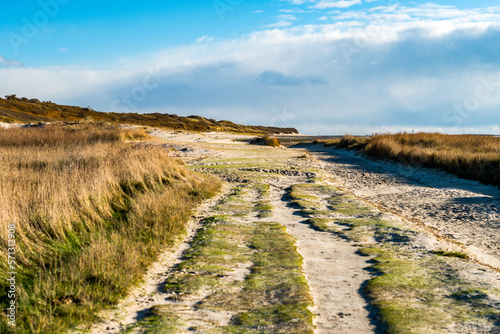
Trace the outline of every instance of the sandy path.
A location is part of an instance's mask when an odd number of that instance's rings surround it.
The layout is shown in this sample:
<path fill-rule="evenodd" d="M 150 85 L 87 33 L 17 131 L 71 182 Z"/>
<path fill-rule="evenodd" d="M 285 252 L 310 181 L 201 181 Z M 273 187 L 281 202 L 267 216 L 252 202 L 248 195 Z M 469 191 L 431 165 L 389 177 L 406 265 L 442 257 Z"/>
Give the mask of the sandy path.
<path fill-rule="evenodd" d="M 318 160 L 292 158 L 304 154 L 304 150 L 274 150 L 253 147 L 216 135 L 197 138 L 195 146 L 191 137 L 174 138 L 194 149 L 179 151 L 179 156 L 187 160 L 209 158 L 266 158 L 268 162 L 283 161 L 299 169 L 316 168 L 325 171 L 328 179 L 347 191 L 365 200 L 398 213 L 404 217 L 421 221 L 441 235 L 462 243 L 481 256 L 489 264 L 500 267 L 495 261 L 499 260 L 500 220 L 496 207 L 500 208 L 500 190 L 470 181 L 464 180 L 442 173 L 406 167 L 391 163 L 385 163 L 356 156 L 355 152 L 326 149 L 319 146 L 307 146 Z M 290 207 L 286 189 L 296 183 L 304 182 L 303 177 L 283 176 L 268 179 L 271 186 L 271 202 L 274 207 L 273 216 L 263 220 L 276 222 L 285 226 L 288 233 L 297 240 L 297 248 L 304 260 L 304 268 L 316 306 L 311 310 L 316 316 L 317 333 L 374 333 L 378 331 L 372 320 L 375 316 L 361 293 L 363 284 L 372 277 L 365 269 L 369 265 L 366 258 L 355 254 L 359 247 L 333 234 L 314 230 L 304 223 L 304 218 L 296 214 L 298 210 Z M 174 253 L 168 252 L 163 259 L 150 269 L 143 285 L 132 292 L 115 312 L 108 313 L 106 321 L 94 327 L 91 333 L 115 333 L 145 316 L 152 307 L 165 304 L 165 296 L 160 293 L 151 293 L 160 290 L 161 285 L 172 271 L 172 267 L 181 260 L 183 250 L 190 246 L 186 242 Z M 220 326 L 230 320 L 230 315 L 221 318 L 218 314 L 190 313 L 190 317 L 203 321 L 212 320 Z M 214 200 L 199 210 L 205 216 L 211 216 Z M 244 182 L 234 177 L 229 182 Z M 252 193 L 248 201 L 254 200 L 256 195 Z M 190 237 L 194 234 L 195 229 L 191 228 Z M 188 310 L 193 307 L 184 305 Z M 160 137 L 163 133 L 154 133 Z M 205 163 L 201 159 L 199 165 Z"/>
<path fill-rule="evenodd" d="M 500 269 L 500 189 L 490 186 L 485 186 L 478 182 L 458 178 L 445 172 L 411 167 L 389 162 L 376 161 L 357 155 L 355 151 L 338 150 L 312 145 L 307 147 L 319 159 L 321 168 L 331 174 L 340 186 L 358 197 L 380 206 L 411 220 L 419 222 L 432 229 L 437 235 L 464 245 L 471 254 L 475 255 L 480 262 Z"/>
<path fill-rule="evenodd" d="M 330 233 L 316 231 L 303 222 L 304 218 L 296 214 L 297 210 L 289 206 L 286 189 L 294 184 L 304 182 L 303 178 L 291 177 L 282 177 L 271 183 L 271 202 L 274 207 L 272 218 L 262 219 L 266 221 L 274 221 L 286 227 L 288 233 L 297 240 L 297 248 L 304 260 L 304 267 L 315 305 L 311 310 L 315 315 L 316 333 L 339 333 L 352 334 L 375 333 L 376 329 L 372 322 L 368 304 L 361 294 L 363 284 L 372 277 L 364 268 L 368 267 L 367 258 L 356 254 L 357 248 L 352 243 Z M 213 214 L 213 205 L 223 195 L 200 206 L 186 239 L 174 252 L 166 252 L 159 261 L 150 268 L 143 284 L 132 292 L 118 307 L 115 311 L 104 312 L 102 316 L 107 319 L 93 327 L 90 333 L 118 333 L 148 315 L 149 310 L 155 306 L 168 304 L 167 295 L 162 292 L 161 285 L 170 274 L 175 265 L 181 261 L 183 253 L 187 248 L 194 235 L 201 216 L 205 217 Z M 181 303 L 175 305 L 179 312 L 190 319 L 188 326 L 210 323 L 226 326 L 231 314 L 224 318 L 219 314 L 209 314 L 205 312 L 193 311 L 195 304 L 205 297 L 201 295 L 185 304 Z M 256 194 L 251 193 L 248 201 L 255 200 Z M 243 219 L 260 220 L 253 217 Z"/>
<path fill-rule="evenodd" d="M 295 214 L 297 210 L 290 208 L 284 187 L 288 182 L 281 182 L 281 187 L 272 187 L 272 203 L 275 208 L 273 220 L 285 226 L 288 233 L 296 239 L 298 251 L 304 259 L 304 266 L 311 291 L 316 305 L 312 311 L 316 316 L 315 323 L 318 333 L 334 333 L 353 334 L 374 333 L 376 329 L 371 323 L 368 308 L 368 304 L 360 292 L 364 283 L 371 278 L 370 274 L 364 269 L 369 266 L 367 259 L 356 254 L 358 247 L 354 247 L 352 243 L 330 233 L 315 231 L 303 222 L 304 218 Z"/>

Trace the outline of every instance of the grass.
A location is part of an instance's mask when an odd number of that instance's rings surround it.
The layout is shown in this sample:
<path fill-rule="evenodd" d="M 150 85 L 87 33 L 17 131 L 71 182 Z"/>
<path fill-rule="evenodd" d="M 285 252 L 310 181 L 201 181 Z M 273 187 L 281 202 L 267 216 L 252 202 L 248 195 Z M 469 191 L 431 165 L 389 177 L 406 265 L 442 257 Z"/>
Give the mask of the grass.
<path fill-rule="evenodd" d="M 439 251 L 435 251 L 437 252 L 433 252 L 437 255 L 447 257 L 452 257 L 464 259 L 468 259 L 469 258 L 467 254 L 460 252 L 455 252 Z"/>
<path fill-rule="evenodd" d="M 262 137 L 259 137 L 254 139 L 250 141 L 250 144 L 258 145 L 262 145 L 274 147 L 280 147 L 281 145 L 280 141 L 278 138 L 269 136 L 268 134 L 267 134 Z"/>
<path fill-rule="evenodd" d="M 260 218 L 264 218 L 271 217 L 274 207 L 269 200 L 260 200 L 262 201 L 257 201 L 254 206 L 254 210 L 258 212 L 257 217 Z"/>
<path fill-rule="evenodd" d="M 132 326 L 125 331 L 125 333 L 132 333 L 135 328 L 142 327 L 143 331 L 150 334 L 174 334 L 178 333 L 177 329 L 180 325 L 180 318 L 174 313 L 167 308 L 159 306 L 152 308 L 150 315 L 146 319 L 139 322 L 134 326 Z"/>
<path fill-rule="evenodd" d="M 298 133 L 297 129 L 257 126 L 247 126 L 238 124 L 228 121 L 218 121 L 198 116 L 183 117 L 172 114 L 162 114 L 158 113 L 148 114 L 126 113 L 109 113 L 96 111 L 89 107 L 85 108 L 74 106 L 59 105 L 50 101 L 46 102 L 41 102 L 37 100 L 30 100 L 23 98 L 11 97 L 7 99 L 0 98 L 0 122 L 11 123 L 63 122 L 77 122 L 87 120 L 117 124 L 132 124 L 144 126 L 161 127 L 180 130 L 202 132 L 225 132 L 254 134 L 279 133 Z"/>
<path fill-rule="evenodd" d="M 244 200 L 242 197 L 245 193 L 244 187 L 237 187 L 232 190 L 230 195 L 225 198 L 216 206 L 215 210 L 222 212 L 230 212 L 235 215 L 244 216 L 248 214 L 254 210 L 254 204 Z"/>
<path fill-rule="evenodd" d="M 379 310 L 380 317 L 387 325 L 387 333 L 419 333 L 423 331 L 431 333 L 439 333 L 445 331 L 449 324 L 452 316 L 440 302 L 440 287 L 443 283 L 439 281 L 443 276 L 440 270 L 432 270 L 430 264 L 423 261 L 410 261 L 397 255 L 393 252 L 376 248 L 372 249 L 362 249 L 362 253 L 369 255 L 376 255 L 376 263 L 371 269 L 378 273 L 376 277 L 370 280 L 365 288 L 373 303 Z"/>
<path fill-rule="evenodd" d="M 500 320 L 500 313 L 494 302 L 489 297 L 492 291 L 481 291 L 480 284 L 473 284 L 463 281 L 454 267 L 453 259 L 437 257 L 427 254 L 418 258 L 412 257 L 408 254 L 398 254 L 395 250 L 375 248 L 366 248 L 361 251 L 367 255 L 375 256 L 375 265 L 371 268 L 378 274 L 366 285 L 366 291 L 379 311 L 381 319 L 388 324 L 388 333 L 419 333 L 423 332 L 436 333 L 446 332 L 451 324 L 455 324 L 457 332 L 471 332 L 470 325 L 480 324 L 495 328 Z"/>
<path fill-rule="evenodd" d="M 293 239 L 286 232 L 284 227 L 276 223 L 258 223 L 250 242 L 250 248 L 256 251 L 252 255 L 252 264 L 251 273 L 245 280 L 244 287 L 240 292 L 238 298 L 246 308 L 233 318 L 231 326 L 226 330 L 230 332 L 237 332 L 248 331 L 257 328 L 264 333 L 312 333 L 312 314 L 307 308 L 313 304 L 308 292 L 308 286 L 302 271 L 302 260 L 297 251 Z"/>
<path fill-rule="evenodd" d="M 328 198 L 327 197 L 327 201 L 329 209 L 347 216 L 353 216 L 362 217 L 368 215 L 373 214 L 373 210 L 367 206 L 363 205 L 353 197 L 345 195 L 335 195 Z"/>
<path fill-rule="evenodd" d="M 16 328 L 8 327 L 5 318 L 0 318 L 0 333 L 45 333 L 60 332 L 76 325 L 94 320 L 96 311 L 114 304 L 141 278 L 147 267 L 164 248 L 169 245 L 183 232 L 192 208 L 202 200 L 213 195 L 220 185 L 213 179 L 190 171 L 160 148 L 128 140 L 146 138 L 143 132 L 128 132 L 107 128 L 101 129 L 89 128 L 69 129 L 49 126 L 44 128 L 0 130 L 0 214 L 3 230 L 8 223 L 16 225 L 17 299 L 19 310 Z M 6 294 L 7 234 L 0 235 L 1 255 L 0 274 L 2 289 L 0 301 L 3 309 L 9 301 Z"/>
<path fill-rule="evenodd" d="M 307 225 L 308 224 L 315 229 L 321 231 L 328 231 L 330 228 L 329 223 L 333 220 L 326 218 L 310 218 L 306 220 Z"/>
<path fill-rule="evenodd" d="M 349 148 L 361 150 L 370 156 L 381 159 L 391 159 L 402 163 L 430 168 L 438 168 L 463 178 L 480 181 L 486 184 L 500 186 L 500 138 L 491 136 L 467 135 L 448 135 L 437 133 L 419 133 L 415 134 L 399 133 L 397 134 L 385 134 L 375 135 L 369 138 L 363 137 L 347 137 L 341 140 L 332 141 L 324 144 L 344 148 Z"/>

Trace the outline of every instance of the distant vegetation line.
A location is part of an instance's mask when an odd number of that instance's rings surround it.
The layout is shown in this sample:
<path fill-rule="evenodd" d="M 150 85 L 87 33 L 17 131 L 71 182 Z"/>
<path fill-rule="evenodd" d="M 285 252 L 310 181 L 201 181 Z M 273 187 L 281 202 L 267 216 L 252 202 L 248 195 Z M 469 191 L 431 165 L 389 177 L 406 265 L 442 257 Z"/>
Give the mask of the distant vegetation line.
<path fill-rule="evenodd" d="M 84 108 L 73 106 L 59 105 L 52 102 L 42 102 L 36 99 L 19 98 L 14 95 L 9 95 L 4 99 L 0 98 L 0 122 L 10 123 L 63 122 L 72 122 L 86 120 L 100 121 L 121 124 L 130 124 L 157 127 L 162 127 L 177 130 L 181 130 L 201 132 L 224 132 L 258 134 L 276 134 L 280 133 L 289 134 L 299 133 L 295 128 L 286 128 L 259 126 L 250 126 L 237 124 L 230 121 L 218 121 L 198 116 L 193 116 L 185 117 L 172 114 L 153 113 L 149 114 L 125 113 L 103 112 L 96 111 L 91 108 Z"/>
<path fill-rule="evenodd" d="M 7 257 L 9 244 L 7 233 L 0 235 L 0 306 L 5 310 L 9 305 L 7 273 L 15 270 L 18 312 L 16 327 L 8 326 L 6 317 L 0 317 L 0 333 L 60 333 L 75 325 L 95 320 L 95 313 L 105 307 L 113 305 L 139 280 L 156 257 L 184 231 L 192 209 L 201 201 L 214 195 L 220 186 L 219 180 L 190 171 L 181 162 L 170 157 L 165 149 L 153 143 L 138 142 L 148 138 L 144 131 L 126 131 L 103 125 L 98 128 L 85 124 L 68 126 L 48 126 L 41 128 L 24 128 L 0 129 L 0 224 L 3 232 L 15 225 L 16 263 L 14 268 L 8 267 Z"/>
<path fill-rule="evenodd" d="M 441 169 L 463 178 L 479 181 L 491 185 L 500 186 L 500 138 L 490 136 L 468 135 L 448 135 L 437 133 L 418 133 L 414 134 L 404 133 L 396 134 L 381 134 L 370 137 L 359 137 L 347 136 L 339 140 L 323 141 L 316 141 L 323 143 L 327 146 L 360 150 L 370 156 L 381 159 L 389 159 L 406 164 Z"/>

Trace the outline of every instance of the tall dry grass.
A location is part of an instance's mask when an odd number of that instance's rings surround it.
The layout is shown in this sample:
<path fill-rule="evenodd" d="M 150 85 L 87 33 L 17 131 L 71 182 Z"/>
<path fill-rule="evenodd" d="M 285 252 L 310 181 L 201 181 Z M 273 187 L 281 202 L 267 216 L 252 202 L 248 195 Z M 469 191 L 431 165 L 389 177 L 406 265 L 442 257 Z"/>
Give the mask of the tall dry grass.
<path fill-rule="evenodd" d="M 4 310 L 8 301 L 6 292 L 7 264 L 7 224 L 16 225 L 17 296 L 18 310 L 17 328 L 7 327 L 5 313 L 0 320 L 0 333 L 50 333 L 59 332 L 78 323 L 91 320 L 97 310 L 116 303 L 129 287 L 138 281 L 158 253 L 167 246 L 183 231 L 191 210 L 199 201 L 214 194 L 219 186 L 218 182 L 188 170 L 159 147 L 135 142 L 125 142 L 124 139 L 143 138 L 146 134 L 139 132 L 126 132 L 115 129 L 77 129 L 67 130 L 61 127 L 50 127 L 42 129 L 20 129 L 0 130 L 0 223 L 2 227 L 0 238 L 0 301 Z"/>
<path fill-rule="evenodd" d="M 378 158 L 391 159 L 405 163 L 433 168 L 439 168 L 464 178 L 481 181 L 485 183 L 500 186 L 500 138 L 489 136 L 463 135 L 446 135 L 438 133 L 420 133 L 414 134 L 401 133 L 397 134 L 383 134 L 373 136 L 364 146 L 364 151 L 371 156 Z"/>
<path fill-rule="evenodd" d="M 251 144 L 264 145 L 274 147 L 280 147 L 281 145 L 279 139 L 273 136 L 270 136 L 267 134 L 262 137 L 258 137 L 251 140 L 250 143 Z"/>

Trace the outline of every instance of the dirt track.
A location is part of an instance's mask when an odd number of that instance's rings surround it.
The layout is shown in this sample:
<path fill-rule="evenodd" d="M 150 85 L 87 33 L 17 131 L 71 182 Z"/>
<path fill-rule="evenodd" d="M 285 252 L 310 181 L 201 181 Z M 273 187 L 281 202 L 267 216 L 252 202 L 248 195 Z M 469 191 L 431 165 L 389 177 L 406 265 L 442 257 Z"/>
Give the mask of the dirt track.
<path fill-rule="evenodd" d="M 155 135 L 169 140 L 168 147 L 183 147 L 172 153 L 203 171 L 230 168 L 220 175 L 227 183 L 227 189 L 239 184 L 246 184 L 249 171 L 257 176 L 270 175 L 265 182 L 270 185 L 270 200 L 273 207 L 273 217 L 267 219 L 285 226 L 288 233 L 295 238 L 298 251 L 304 260 L 304 270 L 315 305 L 311 310 L 315 315 L 316 333 L 379 333 L 376 311 L 370 306 L 362 288 L 373 275 L 367 270 L 369 258 L 358 255 L 359 245 L 333 234 L 312 229 L 290 204 L 287 195 L 290 186 L 307 181 L 304 177 L 314 171 L 340 188 L 373 205 L 374 210 L 382 209 L 384 218 L 418 229 L 419 225 L 425 227 L 409 248 L 418 259 L 420 253 L 438 249 L 465 250 L 476 256 L 479 262 L 498 268 L 500 231 L 500 216 L 496 209 L 499 204 L 500 190 L 473 182 L 459 179 L 443 173 L 409 168 L 395 164 L 375 161 L 358 156 L 351 151 L 325 149 L 320 146 L 307 146 L 315 158 L 308 158 L 305 149 L 277 149 L 253 147 L 233 140 L 242 138 L 235 136 L 164 133 L 156 131 Z M 91 333 L 116 333 L 143 319 L 153 307 L 169 304 L 168 295 L 161 292 L 162 282 L 175 270 L 172 265 L 182 260 L 182 251 L 189 248 L 189 237 L 174 254 L 169 251 L 163 259 L 152 267 L 144 285 L 139 287 L 118 307 L 118 311 L 103 313 L 103 321 L 92 328 Z M 477 264 L 456 262 L 453 269 L 464 282 L 476 283 L 483 289 L 499 289 L 500 275 L 495 271 Z M 189 318 L 186 323 L 207 326 L 214 330 L 229 323 L 231 314 L 199 313 L 194 306 L 208 296 L 200 295 L 183 306 L 183 314 Z M 473 323 L 454 325 L 436 332 L 453 333 L 496 333 L 489 325 Z M 212 201 L 198 210 L 197 220 L 214 215 L 213 207 L 216 203 Z M 256 164 L 279 165 L 286 168 L 282 174 L 274 168 L 247 166 L 241 161 L 254 159 Z M 250 193 L 247 202 L 256 201 L 255 194 Z M 493 295 L 488 297 L 493 304 L 498 297 Z M 260 220 L 254 217 L 249 220 Z"/>

